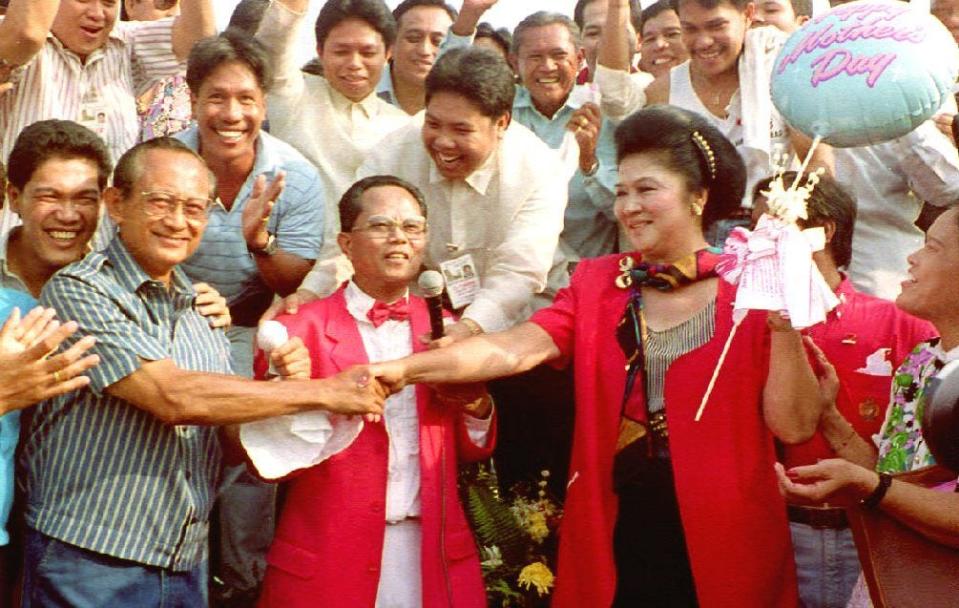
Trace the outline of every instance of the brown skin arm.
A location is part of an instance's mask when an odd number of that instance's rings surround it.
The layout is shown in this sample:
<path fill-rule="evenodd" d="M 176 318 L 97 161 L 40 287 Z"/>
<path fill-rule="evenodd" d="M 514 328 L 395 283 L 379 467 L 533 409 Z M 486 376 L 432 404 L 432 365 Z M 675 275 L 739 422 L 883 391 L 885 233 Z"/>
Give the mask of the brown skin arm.
<path fill-rule="evenodd" d="M 670 88 L 669 74 L 665 74 L 652 82 L 646 90 L 647 101 L 647 105 L 662 104 L 668 103 Z"/>
<path fill-rule="evenodd" d="M 823 404 L 820 395 L 819 384 L 806 355 L 801 335 L 778 313 L 769 313 L 768 320 L 770 327 L 770 348 L 769 371 L 763 391 L 763 413 L 766 424 L 777 438 L 787 444 L 800 443 L 807 440 L 814 434 L 821 416 Z"/>
<path fill-rule="evenodd" d="M 201 39 L 216 34 L 216 23 L 212 0 L 181 0 L 180 5 L 180 15 L 175 18 L 172 33 L 172 41 L 173 51 L 179 60 L 186 61 L 194 44 Z"/>
<path fill-rule="evenodd" d="M 247 422 L 269 417 L 317 409 L 343 414 L 381 414 L 385 395 L 362 368 L 352 368 L 327 379 L 280 382 L 258 382 L 236 376 L 180 370 L 170 359 L 155 361 L 144 361 L 140 369 L 107 388 L 106 392 L 152 414 L 168 424 L 191 424 L 214 425 Z"/>
<path fill-rule="evenodd" d="M 819 504 L 826 502 L 846 507 L 853 506 L 870 495 L 879 485 L 878 474 L 874 471 L 842 459 L 821 460 L 814 465 L 792 468 L 787 471 L 777 463 L 776 470 L 780 491 L 789 502 L 801 504 Z M 936 491 L 899 480 L 894 480 L 879 505 L 880 510 L 934 541 L 950 547 L 959 548 L 959 493 Z"/>
<path fill-rule="evenodd" d="M 460 11 L 456 20 L 451 27 L 451 31 L 455 34 L 461 36 L 468 36 L 474 33 L 477 25 L 482 18 L 486 11 L 496 4 L 498 0 L 464 0 Z"/>
<path fill-rule="evenodd" d="M 16 66 L 25 64 L 43 47 L 60 5 L 60 0 L 11 0 L 4 18 L 0 23 L 0 60 Z"/>
<path fill-rule="evenodd" d="M 242 213 L 242 229 L 249 251 L 262 250 L 267 244 L 269 235 L 266 229 L 273 208 L 285 185 L 285 173 L 280 172 L 278 176 L 268 184 L 264 175 L 258 176 L 254 183 L 251 195 Z M 292 294 L 312 268 L 314 261 L 279 249 L 272 255 L 253 255 L 254 259 L 261 277 L 268 287 L 281 296 L 286 296 Z"/>
<path fill-rule="evenodd" d="M 629 18 L 630 9 L 628 0 L 609 0 L 608 5 L 607 17 L 599 45 L 597 56 L 597 63 L 608 68 L 628 72 L 631 68 L 629 61 L 632 55 L 632 50 L 635 46 L 635 40 L 629 40 L 627 25 Z"/>
<path fill-rule="evenodd" d="M 874 447 L 860 436 L 849 422 L 836 407 L 836 399 L 840 386 L 840 381 L 834 367 L 828 360 L 823 352 L 807 335 L 804 340 L 807 349 L 813 353 L 822 372 L 819 376 L 820 395 L 823 409 L 818 428 L 836 455 L 870 469 L 874 468 L 878 456 Z"/>
<path fill-rule="evenodd" d="M 552 339 L 540 326 L 530 322 L 526 322 L 505 331 L 471 337 L 444 348 L 423 352 L 398 360 L 370 365 L 370 374 L 394 392 L 411 383 L 444 384 L 471 382 L 479 382 L 524 372 L 544 362 L 558 357 L 560 353 Z"/>

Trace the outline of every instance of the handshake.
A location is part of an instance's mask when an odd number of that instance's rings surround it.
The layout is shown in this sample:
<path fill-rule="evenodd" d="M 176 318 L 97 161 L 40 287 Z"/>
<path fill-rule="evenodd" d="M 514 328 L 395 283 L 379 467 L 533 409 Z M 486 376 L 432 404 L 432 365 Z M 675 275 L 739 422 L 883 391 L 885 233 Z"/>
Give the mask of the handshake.
<path fill-rule="evenodd" d="M 330 380 L 351 384 L 355 387 L 356 402 L 348 398 L 334 409 L 337 413 L 350 414 L 364 413 L 368 421 L 379 421 L 386 398 L 400 391 L 409 384 L 406 358 L 367 365 L 358 365 L 330 378 Z M 434 397 L 442 406 L 459 408 L 466 414 L 475 418 L 488 418 L 492 409 L 492 403 L 484 383 L 468 383 L 466 384 L 439 384 L 430 386 L 434 393 Z M 357 406 L 368 408 L 361 411 L 342 411 L 341 405 L 348 408 Z"/>
<path fill-rule="evenodd" d="M 408 357 L 400 359 L 372 364 L 357 365 L 331 376 L 325 377 L 317 386 L 321 388 L 318 402 L 319 408 L 329 412 L 346 415 L 365 415 L 369 421 L 378 421 L 383 412 L 386 399 L 411 384 L 411 371 Z M 431 385 L 435 398 L 444 407 L 457 407 L 466 414 L 476 418 L 487 418 L 493 406 L 484 383 L 442 384 Z M 308 379 L 312 377 L 310 354 L 299 337 L 293 337 L 272 348 L 262 342 L 262 332 L 259 345 L 268 353 L 271 369 L 284 379 Z"/>

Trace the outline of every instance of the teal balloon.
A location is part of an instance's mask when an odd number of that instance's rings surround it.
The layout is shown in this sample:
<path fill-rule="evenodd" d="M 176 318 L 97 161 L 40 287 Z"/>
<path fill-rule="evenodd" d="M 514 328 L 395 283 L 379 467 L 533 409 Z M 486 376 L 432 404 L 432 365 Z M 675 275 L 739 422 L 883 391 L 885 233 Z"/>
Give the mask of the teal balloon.
<path fill-rule="evenodd" d="M 935 113 L 952 92 L 959 70 L 959 49 L 948 30 L 933 16 L 895 0 L 859 0 L 836 8 L 808 22 L 789 37 L 778 55 L 773 69 L 771 92 L 774 105 L 789 124 L 810 137 L 820 136 L 828 145 L 849 147 L 880 143 L 909 133 Z"/>

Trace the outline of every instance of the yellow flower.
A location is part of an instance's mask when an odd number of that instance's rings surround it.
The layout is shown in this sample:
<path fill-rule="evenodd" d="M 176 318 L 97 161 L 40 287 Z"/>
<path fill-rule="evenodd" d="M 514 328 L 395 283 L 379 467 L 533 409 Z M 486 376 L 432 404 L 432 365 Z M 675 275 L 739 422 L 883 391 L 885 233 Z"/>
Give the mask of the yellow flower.
<path fill-rule="evenodd" d="M 546 517 L 544 513 L 540 511 L 533 511 L 527 515 L 525 528 L 530 537 L 537 543 L 542 543 L 549 535 L 550 531 L 548 527 Z"/>
<path fill-rule="evenodd" d="M 541 596 L 548 594 L 554 582 L 554 576 L 548 566 L 541 562 L 535 562 L 523 568 L 518 577 L 518 584 L 528 590 L 535 586 L 538 595 Z"/>

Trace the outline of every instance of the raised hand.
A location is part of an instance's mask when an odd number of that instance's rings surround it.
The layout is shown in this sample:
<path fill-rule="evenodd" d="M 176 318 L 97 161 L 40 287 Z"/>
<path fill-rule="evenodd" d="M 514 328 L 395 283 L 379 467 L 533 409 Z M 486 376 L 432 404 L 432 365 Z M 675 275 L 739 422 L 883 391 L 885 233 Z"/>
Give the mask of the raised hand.
<path fill-rule="evenodd" d="M 579 165 L 581 170 L 585 173 L 591 172 L 594 168 L 597 161 L 595 153 L 601 128 L 601 115 L 599 107 L 593 103 L 586 103 L 574 112 L 567 124 L 567 129 L 574 133 L 580 150 Z"/>
<path fill-rule="evenodd" d="M 194 284 L 194 289 L 196 293 L 195 305 L 198 313 L 207 318 L 211 328 L 226 328 L 230 326 L 232 322 L 230 311 L 225 298 L 214 288 L 205 282 Z"/>
<path fill-rule="evenodd" d="M 80 374 L 100 362 L 97 355 L 82 356 L 96 343 L 93 337 L 85 337 L 63 352 L 51 357 L 47 356 L 58 349 L 63 342 L 78 330 L 76 322 L 61 324 L 54 319 L 51 309 L 36 308 L 21 320 L 18 309 L 13 311 L 0 331 L 0 414 L 25 407 L 78 389 L 89 384 L 89 378 Z"/>
<path fill-rule="evenodd" d="M 265 174 L 258 176 L 254 183 L 251 194 L 242 213 L 242 232 L 248 248 L 252 251 L 263 249 L 267 244 L 269 236 L 267 228 L 272 210 L 285 185 L 285 173 L 281 171 L 276 176 L 268 185 Z"/>
<path fill-rule="evenodd" d="M 469 36 L 475 32 L 476 26 L 487 10 L 496 4 L 498 0 L 464 0 L 460 11 L 456 21 L 452 24 L 451 29 L 454 34 L 462 36 Z"/>
<path fill-rule="evenodd" d="M 824 412 L 836 407 L 836 400 L 840 386 L 840 382 L 834 366 L 833 366 L 824 353 L 813 341 L 809 336 L 804 336 L 804 343 L 807 349 L 813 353 L 818 365 L 816 372 L 820 390 L 820 398 L 823 406 Z"/>

